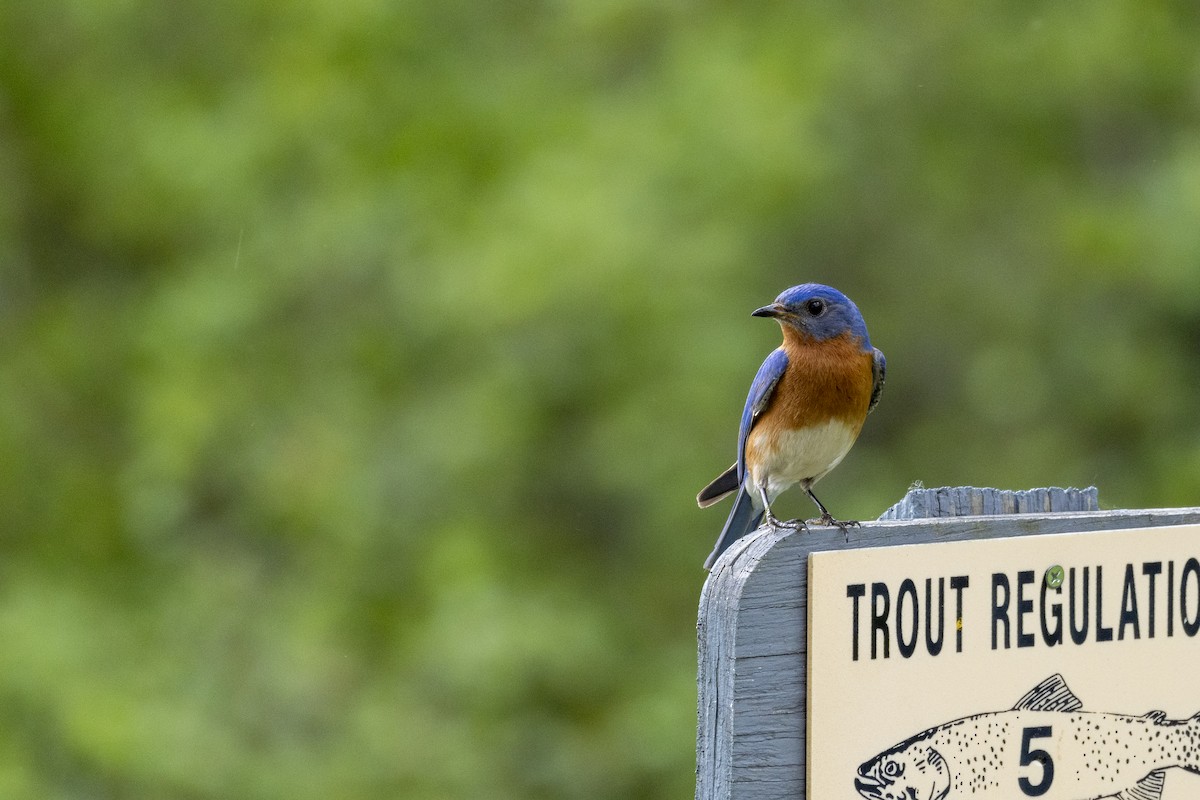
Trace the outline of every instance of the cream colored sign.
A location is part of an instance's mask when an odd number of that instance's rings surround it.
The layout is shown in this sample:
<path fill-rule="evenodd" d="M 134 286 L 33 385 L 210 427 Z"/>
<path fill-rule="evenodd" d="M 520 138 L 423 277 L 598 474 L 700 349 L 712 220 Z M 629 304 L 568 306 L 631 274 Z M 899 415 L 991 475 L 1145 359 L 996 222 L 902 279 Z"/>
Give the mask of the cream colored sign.
<path fill-rule="evenodd" d="M 1196 800 L 1200 793 L 1200 525 L 1107 532 L 1051 535 L 811 554 L 809 582 L 808 800 L 1026 800 L 1099 800 Z"/>

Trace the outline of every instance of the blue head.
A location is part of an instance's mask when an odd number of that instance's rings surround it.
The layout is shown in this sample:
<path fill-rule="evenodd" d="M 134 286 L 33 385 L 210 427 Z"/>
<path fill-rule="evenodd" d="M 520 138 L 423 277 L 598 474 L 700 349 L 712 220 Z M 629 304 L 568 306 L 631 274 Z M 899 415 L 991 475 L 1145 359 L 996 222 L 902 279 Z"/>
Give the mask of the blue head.
<path fill-rule="evenodd" d="M 863 349 L 868 351 L 871 347 L 865 323 L 856 305 L 840 291 L 822 284 L 808 283 L 787 289 L 777 297 L 774 303 L 755 310 L 753 316 L 774 317 L 781 324 L 817 341 L 823 341 L 848 333 L 860 339 Z"/>

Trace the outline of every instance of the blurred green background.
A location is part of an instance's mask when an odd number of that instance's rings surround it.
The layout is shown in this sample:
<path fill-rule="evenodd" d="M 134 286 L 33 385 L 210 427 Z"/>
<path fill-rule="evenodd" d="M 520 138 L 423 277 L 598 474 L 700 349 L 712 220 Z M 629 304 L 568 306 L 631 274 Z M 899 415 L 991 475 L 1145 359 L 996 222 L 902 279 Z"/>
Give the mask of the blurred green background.
<path fill-rule="evenodd" d="M 693 494 L 732 460 L 744 392 L 779 330 L 748 312 L 800 281 L 831 282 L 857 301 L 889 363 L 889 384 L 858 445 L 819 493 L 838 517 L 874 518 L 910 485 L 1099 486 L 1105 508 L 1200 503 L 1200 48 L 1198 7 L 1164 2 L 1044 3 L 687 3 L 638 0 L 511 2 L 9 0 L 0 14 L 0 798 L 238 798 L 679 798 L 694 790 L 695 614 L 705 558 L 728 509 L 698 510 Z M 799 492 L 780 501 L 784 516 L 812 514 Z"/>

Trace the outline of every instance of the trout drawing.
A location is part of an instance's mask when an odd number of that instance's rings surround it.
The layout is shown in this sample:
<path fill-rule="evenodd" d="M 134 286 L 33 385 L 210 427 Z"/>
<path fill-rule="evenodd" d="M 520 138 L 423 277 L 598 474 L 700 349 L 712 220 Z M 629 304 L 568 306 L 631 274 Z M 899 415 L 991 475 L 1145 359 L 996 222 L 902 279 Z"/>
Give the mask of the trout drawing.
<path fill-rule="evenodd" d="M 1081 702 L 1070 690 L 1060 674 L 1044 679 L 1009 710 L 972 715 L 927 729 L 862 763 L 853 785 L 867 800 L 992 800 L 1024 798 L 1047 800 L 1096 800 L 1109 797 L 1119 800 L 1160 800 L 1166 768 L 1179 768 L 1200 775 L 1200 713 L 1183 720 L 1169 720 L 1163 711 L 1152 711 L 1144 716 L 1084 711 Z"/>

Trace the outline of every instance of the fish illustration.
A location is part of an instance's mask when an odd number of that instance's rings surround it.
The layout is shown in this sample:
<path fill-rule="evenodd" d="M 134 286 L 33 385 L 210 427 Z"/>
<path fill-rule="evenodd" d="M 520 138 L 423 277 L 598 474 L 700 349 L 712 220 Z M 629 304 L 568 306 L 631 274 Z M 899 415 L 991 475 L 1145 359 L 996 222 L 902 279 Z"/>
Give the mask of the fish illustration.
<path fill-rule="evenodd" d="M 870 800 L 989 800 L 1035 798 L 1042 800 L 1096 800 L 1109 797 L 1119 800 L 1160 800 L 1166 768 L 1179 768 L 1200 775 L 1200 713 L 1187 719 L 1171 720 L 1160 710 L 1141 716 L 1085 711 L 1060 674 L 1054 674 L 1034 687 L 1009 710 L 977 714 L 938 725 L 897 744 L 860 765 L 854 784 L 859 794 Z"/>

